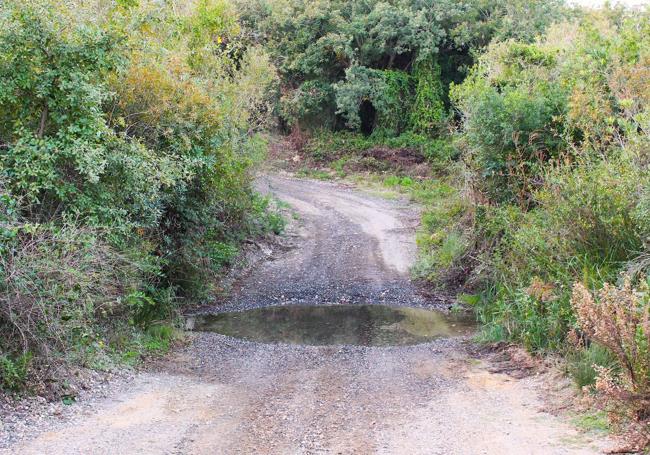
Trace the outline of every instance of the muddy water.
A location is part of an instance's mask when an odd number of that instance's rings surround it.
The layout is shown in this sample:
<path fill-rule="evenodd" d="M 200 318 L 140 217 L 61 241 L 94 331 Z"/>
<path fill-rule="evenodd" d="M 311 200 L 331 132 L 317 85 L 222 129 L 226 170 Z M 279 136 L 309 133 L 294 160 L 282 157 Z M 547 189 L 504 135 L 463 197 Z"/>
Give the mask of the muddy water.
<path fill-rule="evenodd" d="M 390 346 L 419 344 L 441 337 L 450 337 L 471 333 L 474 326 L 473 319 L 466 315 L 448 315 L 440 312 L 418 308 L 384 306 L 380 305 L 328 305 L 326 306 L 288 306 L 268 307 L 238 312 L 194 316 L 188 319 L 188 328 L 198 331 L 209 331 L 246 340 L 270 343 L 282 343 L 317 346 L 324 345 Z"/>

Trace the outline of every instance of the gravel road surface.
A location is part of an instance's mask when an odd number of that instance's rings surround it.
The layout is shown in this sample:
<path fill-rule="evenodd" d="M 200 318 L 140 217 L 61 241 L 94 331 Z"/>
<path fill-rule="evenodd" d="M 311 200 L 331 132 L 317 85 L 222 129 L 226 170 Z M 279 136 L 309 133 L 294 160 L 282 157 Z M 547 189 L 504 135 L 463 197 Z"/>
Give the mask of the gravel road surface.
<path fill-rule="evenodd" d="M 98 394 L 88 393 L 74 406 L 50 405 L 45 416 L 39 419 L 7 420 L 1 428 L 0 453 L 23 454 L 479 454 L 598 454 L 608 441 L 576 430 L 566 418 L 545 412 L 547 391 L 553 388 L 548 375 L 530 375 L 522 379 L 495 371 L 493 360 L 477 357 L 470 341 L 462 338 L 442 339 L 421 345 L 383 348 L 371 347 L 271 345 L 239 340 L 212 333 L 193 333 L 191 342 L 146 372 L 113 381 Z M 403 201 L 385 200 L 339 184 L 272 176 L 259 179 L 259 188 L 288 203 L 296 214 L 286 236 L 290 247 L 279 250 L 236 283 L 229 299 L 204 309 L 209 312 L 236 311 L 268 305 L 371 304 L 445 307 L 446 299 L 422 295 L 407 274 L 416 257 L 415 232 L 418 220 L 417 210 Z"/>

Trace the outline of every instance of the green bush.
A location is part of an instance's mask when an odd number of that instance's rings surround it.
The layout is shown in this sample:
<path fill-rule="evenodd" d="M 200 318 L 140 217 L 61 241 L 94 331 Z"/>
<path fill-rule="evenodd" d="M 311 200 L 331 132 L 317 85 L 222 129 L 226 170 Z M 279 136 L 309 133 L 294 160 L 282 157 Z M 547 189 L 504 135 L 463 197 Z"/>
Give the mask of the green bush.
<path fill-rule="evenodd" d="M 33 353 L 33 371 L 48 363 L 72 360 L 84 364 L 104 364 L 110 344 L 128 347 L 129 342 L 107 343 L 111 330 L 136 338 L 138 332 L 161 320 L 172 320 L 182 302 L 209 296 L 221 268 L 235 257 L 238 243 L 248 237 L 282 229 L 282 219 L 252 190 L 250 167 L 261 155 L 265 145 L 257 133 L 264 129 L 277 76 L 264 51 L 244 37 L 232 4 L 218 0 L 190 2 L 182 9 L 148 0 L 104 5 L 49 0 L 7 1 L 0 4 L 0 288 L 0 350 L 6 358 L 17 359 L 26 352 Z"/>
<path fill-rule="evenodd" d="M 144 345 L 147 350 L 153 352 L 165 352 L 169 350 L 171 343 L 176 337 L 176 329 L 170 325 L 164 324 L 155 324 L 147 328 Z"/>
<path fill-rule="evenodd" d="M 618 278 L 620 272 L 627 269 L 639 274 L 647 269 L 648 210 L 646 188 L 650 184 L 647 162 L 648 131 L 645 127 L 649 106 L 647 68 L 650 43 L 642 31 L 649 29 L 647 12 L 635 15 L 623 11 L 617 20 L 606 11 L 584 15 L 579 23 L 557 25 L 535 44 L 510 40 L 490 45 L 462 84 L 452 86 L 452 98 L 461 116 L 462 127 L 455 141 L 463 157 L 453 176 L 465 215 L 445 216 L 444 204 L 436 203 L 431 214 L 425 213 L 420 243 L 425 251 L 426 276 L 435 281 L 451 276 L 484 295 L 476 310 L 493 335 L 519 341 L 532 350 L 563 349 L 568 332 L 576 325 L 575 313 L 570 303 L 572 284 L 577 281 L 595 289 Z M 569 29 L 578 31 L 571 39 L 564 39 Z M 450 248 L 462 237 L 464 248 Z M 456 260 L 450 260 L 450 251 L 455 251 Z"/>
<path fill-rule="evenodd" d="M 587 348 L 571 350 L 567 355 L 567 372 L 574 381 L 577 387 L 582 389 L 584 387 L 594 386 L 598 375 L 597 368 L 604 368 L 610 370 L 616 368 L 616 361 L 612 353 L 602 346 L 596 343 L 592 343 Z"/>
<path fill-rule="evenodd" d="M 359 0 L 327 0 L 286 2 L 282 0 L 237 0 L 236 4 L 246 34 L 254 42 L 263 43 L 270 53 L 281 75 L 281 84 L 275 110 L 284 126 L 311 129 L 322 127 L 339 131 L 345 126 L 354 131 L 382 129 L 395 137 L 410 129 L 425 135 L 438 135 L 445 125 L 449 105 L 447 91 L 450 82 L 462 80 L 475 54 L 492 39 L 519 38 L 529 42 L 560 17 L 560 2 L 536 0 L 455 2 L 451 0 L 424 2 L 413 0 L 394 2 L 370 2 Z"/>
<path fill-rule="evenodd" d="M 29 366 L 32 359 L 31 353 L 27 352 L 20 355 L 16 358 L 13 358 L 3 354 L 0 354 L 0 388 L 11 391 L 16 392 L 23 389 L 27 380 Z"/>
<path fill-rule="evenodd" d="M 453 87 L 452 96 L 456 104 L 463 111 L 463 138 L 481 179 L 476 184 L 486 196 L 498 203 L 515 202 L 526 208 L 548 162 L 557 159 L 563 151 L 561 138 L 562 127 L 558 122 L 566 109 L 566 91 L 555 81 L 528 81 L 529 75 L 518 74 L 506 83 L 499 81 L 490 81 L 486 71 L 479 66 L 462 85 Z"/>
<path fill-rule="evenodd" d="M 314 125 L 323 126 L 322 122 L 323 118 L 327 119 L 333 117 L 332 107 L 335 103 L 334 87 L 330 84 L 319 80 L 308 80 L 301 84 L 298 89 L 282 97 L 280 104 L 280 115 L 289 125 L 307 127 Z M 333 124 L 327 126 L 333 127 Z"/>
<path fill-rule="evenodd" d="M 40 359 L 55 356 L 57 352 L 65 352 L 98 340 L 104 335 L 103 329 L 111 325 L 111 320 L 119 320 L 128 316 L 132 312 L 130 296 L 145 284 L 148 274 L 144 271 L 153 269 L 156 264 L 147 264 L 135 255 L 119 252 L 105 240 L 100 232 L 74 226 L 44 226 L 34 227 L 24 226 L 15 238 L 11 253 L 3 255 L 0 264 L 0 275 L 2 279 L 0 305 L 0 327 L 5 335 L 0 342 L 0 349 L 19 356 L 24 352 L 31 352 Z"/>
<path fill-rule="evenodd" d="M 381 98 L 373 103 L 378 109 L 376 125 L 375 130 L 379 130 L 391 137 L 399 136 L 408 129 L 408 117 L 413 101 L 413 84 L 411 75 L 404 71 L 396 70 L 384 70 L 382 74 L 384 81 L 385 87 L 384 91 L 380 94 Z"/>
<path fill-rule="evenodd" d="M 416 82 L 414 106 L 410 114 L 410 125 L 413 130 L 420 133 L 432 135 L 438 133 L 442 128 L 446 120 L 446 110 L 444 104 L 444 93 L 441 78 L 441 69 L 439 63 L 426 60 L 417 63 L 413 76 Z"/>
<path fill-rule="evenodd" d="M 458 275 L 466 266 L 466 255 L 469 250 L 471 240 L 468 236 L 463 225 L 469 208 L 462 199 L 461 194 L 455 187 L 453 182 L 432 180 L 416 184 L 411 191 L 413 199 L 425 205 L 426 208 L 422 216 L 422 225 L 417 236 L 417 243 L 420 251 L 419 258 L 414 268 L 415 276 L 429 280 L 437 285 L 450 284 L 457 281 Z"/>

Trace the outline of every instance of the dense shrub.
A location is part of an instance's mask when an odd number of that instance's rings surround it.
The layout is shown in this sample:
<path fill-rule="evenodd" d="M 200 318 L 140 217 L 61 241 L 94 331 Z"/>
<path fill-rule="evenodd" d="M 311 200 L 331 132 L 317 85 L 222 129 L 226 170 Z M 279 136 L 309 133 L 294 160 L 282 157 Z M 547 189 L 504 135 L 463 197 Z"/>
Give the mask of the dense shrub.
<path fill-rule="evenodd" d="M 567 334 L 576 322 L 570 302 L 572 284 L 577 280 L 596 288 L 617 278 L 619 271 L 628 268 L 641 269 L 648 236 L 646 190 L 650 182 L 647 164 L 648 131 L 646 127 L 648 107 L 644 93 L 650 88 L 642 66 L 650 49 L 650 43 L 642 32 L 648 28 L 648 15 L 605 11 L 582 17 L 580 24 L 560 24 L 550 29 L 545 39 L 534 44 L 511 41 L 492 44 L 463 84 L 452 87 L 452 98 L 463 119 L 458 142 L 463 154 L 462 194 L 469 209 L 464 217 L 450 217 L 447 225 L 430 229 L 439 246 L 429 244 L 429 257 L 448 257 L 447 237 L 452 244 L 465 239 L 454 254 L 456 261 L 441 261 L 466 273 L 466 283 L 484 294 L 476 309 L 491 333 L 519 340 L 533 350 L 562 348 Z M 429 258 L 429 277 L 457 276 Z"/>
<path fill-rule="evenodd" d="M 593 341 L 586 346 L 577 334 L 577 332 L 569 332 L 569 342 L 573 341 L 573 345 L 568 347 L 565 353 L 567 360 L 567 372 L 574 381 L 577 387 L 582 390 L 590 391 L 594 386 L 598 377 L 598 371 L 604 369 L 613 372 L 617 372 L 617 364 L 614 355 L 605 347 Z"/>
<path fill-rule="evenodd" d="M 554 60 L 554 49 L 547 49 L 537 45 L 524 45 L 511 42 L 506 42 L 493 46 L 463 84 L 452 88 L 452 97 L 463 115 L 464 139 L 474 162 L 481 173 L 476 182 L 482 192 L 495 202 L 516 202 L 524 208 L 530 203 L 531 194 L 539 185 L 545 165 L 552 160 L 557 160 L 564 149 L 562 139 L 563 127 L 560 121 L 566 108 L 566 90 L 559 82 L 554 71 L 549 66 Z M 498 70 L 494 69 L 493 60 L 498 61 Z"/>
<path fill-rule="evenodd" d="M 444 103 L 445 93 L 442 82 L 441 68 L 437 61 L 430 58 L 417 63 L 413 76 L 415 83 L 415 95 L 411 112 L 409 113 L 410 119 L 410 125 L 413 130 L 424 134 L 435 135 L 443 128 L 447 115 Z"/>
<path fill-rule="evenodd" d="M 96 341 L 102 335 L 97 332 L 100 320 L 105 324 L 113 318 L 125 320 L 131 315 L 131 297 L 143 284 L 143 270 L 138 267 L 137 258 L 129 257 L 109 245 L 99 231 L 66 225 L 58 227 L 50 226 L 23 226 L 14 243 L 11 254 L 3 255 L 0 270 L 3 278 L 0 295 L 0 327 L 5 338 L 2 343 L 16 343 L 25 352 L 31 351 L 47 357 Z"/>
<path fill-rule="evenodd" d="M 290 127 L 310 129 L 324 127 L 339 129 L 345 127 L 370 134 L 376 126 L 397 135 L 409 128 L 420 133 L 437 134 L 447 115 L 447 89 L 450 82 L 462 80 L 466 66 L 472 63 L 472 50 L 481 49 L 493 38 L 505 39 L 514 37 L 529 41 L 558 18 L 558 3 L 545 1 L 442 1 L 434 2 L 417 0 L 372 2 L 339 0 L 331 1 L 238 0 L 237 4 L 246 35 L 254 42 L 263 43 L 268 48 L 281 74 L 281 94 L 277 111 L 284 123 Z"/>
<path fill-rule="evenodd" d="M 48 360 L 64 358 L 63 353 L 83 363 L 86 353 L 128 343 L 108 343 L 108 327 L 127 325 L 143 328 L 158 320 L 172 318 L 179 302 L 207 297 L 220 268 L 230 261 L 243 237 L 281 228 L 281 222 L 274 215 L 266 215 L 267 203 L 253 192 L 248 168 L 263 152 L 265 144 L 256 134 L 265 126 L 276 74 L 265 53 L 242 36 L 233 6 L 220 0 L 185 1 L 182 7 L 150 1 L 112 3 L 44 0 L 8 1 L 0 4 L 0 235 L 1 291 L 0 306 L 0 355 L 5 386 L 13 389 L 33 363 L 32 374 Z"/>

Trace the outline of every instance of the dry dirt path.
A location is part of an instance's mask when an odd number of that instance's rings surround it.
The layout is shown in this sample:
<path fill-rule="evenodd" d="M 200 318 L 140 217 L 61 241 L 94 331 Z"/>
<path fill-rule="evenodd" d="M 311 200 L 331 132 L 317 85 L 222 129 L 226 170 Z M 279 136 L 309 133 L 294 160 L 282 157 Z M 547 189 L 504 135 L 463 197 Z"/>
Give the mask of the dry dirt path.
<path fill-rule="evenodd" d="M 565 419 L 543 412 L 547 379 L 531 376 L 522 380 L 491 372 L 491 362 L 478 360 L 467 353 L 468 340 L 448 339 L 415 346 L 384 348 L 265 345 L 209 334 L 196 334 L 188 346 L 175 353 L 155 371 L 139 374 L 129 381 L 112 385 L 105 398 L 98 398 L 76 416 L 53 417 L 32 439 L 14 444 L 5 453 L 20 454 L 255 454 L 585 454 L 598 453 L 603 442 L 578 432 Z M 300 217 L 289 235 L 295 247 L 275 254 L 272 260 L 261 264 L 237 284 L 232 299 L 213 311 L 236 310 L 272 304 L 371 303 L 428 306 L 436 303 L 420 295 L 407 276 L 415 255 L 414 234 L 418 214 L 404 203 L 379 199 L 335 184 L 268 176 L 260 181 L 260 187 L 290 204 Z"/>

